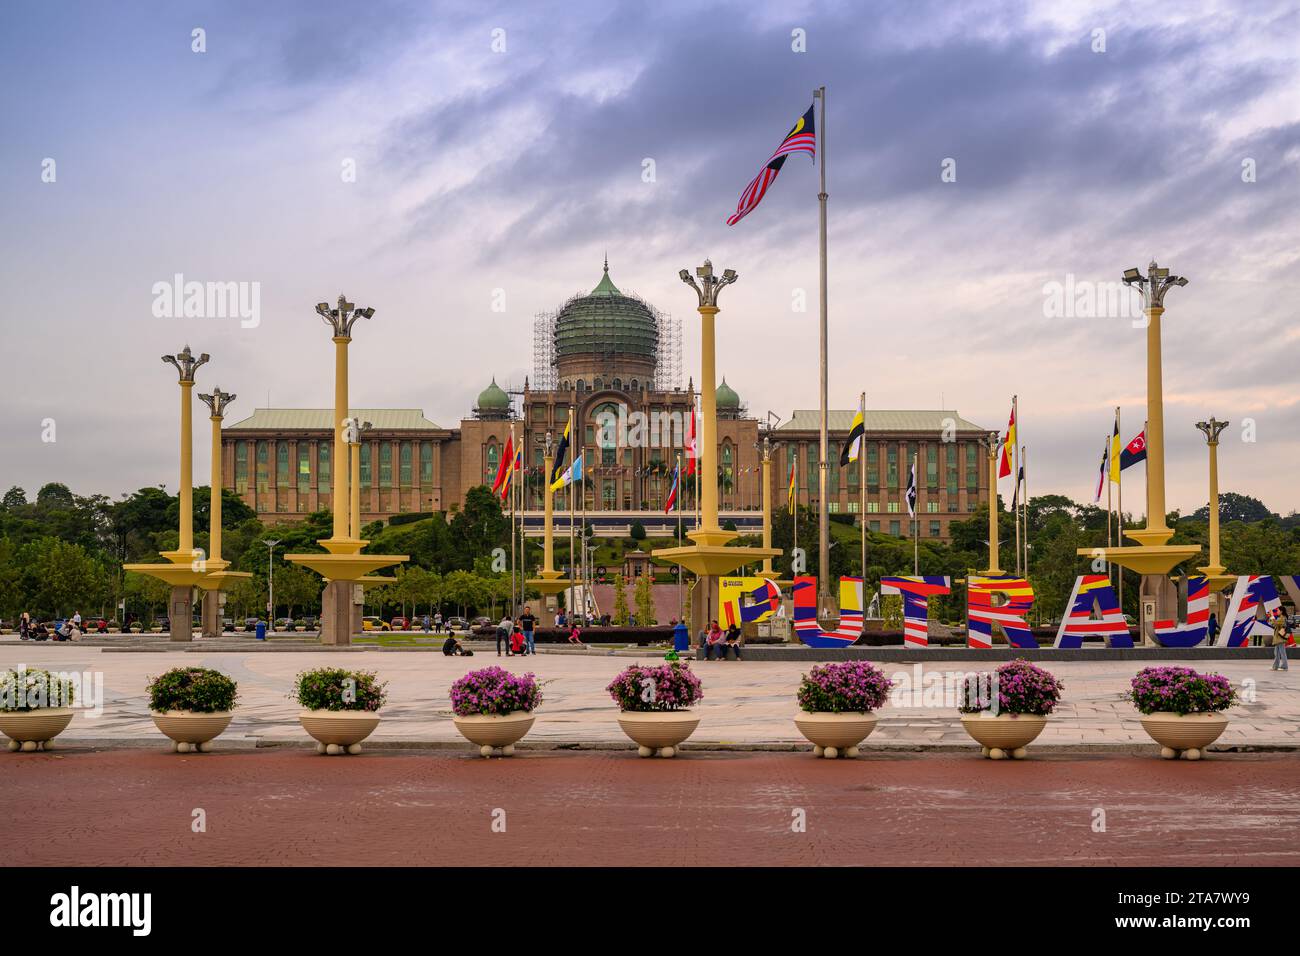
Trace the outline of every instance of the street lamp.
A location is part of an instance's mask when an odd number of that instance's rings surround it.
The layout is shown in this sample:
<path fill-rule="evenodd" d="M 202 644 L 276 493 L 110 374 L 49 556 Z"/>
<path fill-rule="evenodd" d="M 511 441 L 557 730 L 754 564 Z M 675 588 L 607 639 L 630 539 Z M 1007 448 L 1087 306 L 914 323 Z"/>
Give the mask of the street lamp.
<path fill-rule="evenodd" d="M 1196 426 L 1204 435 L 1209 451 L 1209 527 L 1208 531 L 1209 547 L 1209 564 L 1198 569 L 1206 576 L 1218 611 L 1223 611 L 1219 606 L 1220 589 L 1232 581 L 1232 577 L 1225 574 L 1225 569 L 1220 562 L 1220 519 L 1217 456 L 1219 436 L 1229 423 L 1211 418 L 1207 421 L 1197 422 Z M 1219 620 L 1224 616 L 1220 612 Z"/>
<path fill-rule="evenodd" d="M 1128 536 L 1147 546 L 1163 546 L 1174 534 L 1166 525 L 1163 423 L 1163 399 L 1160 319 L 1164 311 L 1164 299 L 1170 288 L 1187 286 L 1186 278 L 1170 274 L 1170 269 L 1160 267 L 1152 260 L 1144 277 L 1136 267 L 1123 271 L 1122 282 L 1139 292 L 1147 319 L 1147 423 L 1146 427 L 1147 463 L 1147 524 L 1143 531 L 1129 532 Z"/>
<path fill-rule="evenodd" d="M 268 624 L 270 629 L 274 630 L 273 571 L 273 557 L 274 547 L 280 543 L 280 539 L 272 539 L 263 541 L 268 547 Z"/>

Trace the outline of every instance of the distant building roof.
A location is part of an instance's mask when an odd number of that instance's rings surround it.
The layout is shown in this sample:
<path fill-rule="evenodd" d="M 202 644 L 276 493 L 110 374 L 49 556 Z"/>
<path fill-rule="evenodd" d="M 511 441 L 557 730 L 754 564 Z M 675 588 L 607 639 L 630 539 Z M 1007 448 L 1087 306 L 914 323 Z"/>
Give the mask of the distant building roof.
<path fill-rule="evenodd" d="M 228 430 L 246 430 L 250 429 L 282 431 L 333 430 L 333 409 L 327 408 L 316 409 L 258 408 L 247 419 L 224 426 Z M 441 430 L 440 426 L 426 418 L 421 409 L 379 409 L 351 408 L 348 415 L 370 422 L 375 430 Z"/>
<path fill-rule="evenodd" d="M 962 418 L 955 410 L 877 410 L 867 409 L 864 414 L 864 427 L 867 432 L 910 432 L 941 431 L 951 422 L 958 431 L 975 431 L 986 432 L 990 430 Z M 777 426 L 777 431 L 816 431 L 820 429 L 820 411 L 815 409 L 797 409 L 792 414 L 791 419 Z M 830 431 L 847 432 L 850 428 L 857 409 L 830 409 L 828 413 L 828 427 Z"/>

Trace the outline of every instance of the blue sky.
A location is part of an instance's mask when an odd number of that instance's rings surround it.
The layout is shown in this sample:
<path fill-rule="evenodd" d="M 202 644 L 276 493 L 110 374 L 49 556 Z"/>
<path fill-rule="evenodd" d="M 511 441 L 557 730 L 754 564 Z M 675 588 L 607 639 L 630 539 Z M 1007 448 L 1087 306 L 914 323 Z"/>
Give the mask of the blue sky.
<path fill-rule="evenodd" d="M 238 393 L 233 420 L 262 405 L 330 405 L 330 341 L 312 306 L 342 293 L 377 310 L 352 347 L 354 405 L 420 407 L 439 424 L 454 425 L 490 378 L 519 386 L 532 367 L 532 316 L 595 284 L 607 250 L 614 281 L 684 320 L 686 369 L 699 368 L 692 295 L 675 276 L 708 256 L 742 275 L 723 300 L 719 369 L 759 416 L 816 406 L 816 170 L 793 157 L 758 211 L 733 228 L 724 225 L 740 191 L 823 82 L 829 89 L 831 404 L 849 408 L 864 388 L 873 408 L 951 407 L 987 427 L 1002 427 L 1014 391 L 1033 465 L 1032 490 L 1088 499 L 1115 404 L 1133 432 L 1144 417 L 1144 333 L 1126 318 L 1048 317 L 1042 291 L 1049 282 L 1107 282 L 1154 257 L 1192 281 L 1169 295 L 1164 339 L 1169 506 L 1192 509 L 1205 502 L 1204 442 L 1192 423 L 1212 415 L 1233 421 L 1220 453 L 1223 488 L 1253 494 L 1283 513 L 1300 508 L 1300 402 L 1296 394 L 1300 268 L 1300 4 L 1260 3 L 275 3 L 7 3 L 0 7 L 0 196 L 7 384 L 0 434 L 4 486 L 62 479 L 78 491 L 113 493 L 175 479 L 175 384 L 156 356 L 187 344 L 213 355 L 199 382 Z M 261 320 L 155 317 L 152 286 L 178 273 L 197 281 L 260 283 Z M 956 182 L 940 181 L 943 160 L 956 160 Z M 43 420 L 56 421 L 57 442 L 41 442 Z M 199 443 L 194 472 L 205 481 L 206 446 Z M 193 29 L 205 30 L 206 52 L 191 51 Z M 1256 441 L 1240 441 L 1242 420 L 1254 420 Z M 42 182 L 44 160 L 55 160 L 56 181 Z M 806 52 L 792 50 L 792 31 L 804 31 Z M 803 289 L 809 310 L 791 309 Z"/>

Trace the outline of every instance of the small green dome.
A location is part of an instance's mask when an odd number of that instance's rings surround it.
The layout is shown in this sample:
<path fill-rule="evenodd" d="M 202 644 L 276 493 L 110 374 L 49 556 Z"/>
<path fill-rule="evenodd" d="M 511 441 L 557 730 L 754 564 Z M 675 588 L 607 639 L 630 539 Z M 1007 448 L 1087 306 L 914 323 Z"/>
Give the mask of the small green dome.
<path fill-rule="evenodd" d="M 723 381 L 716 391 L 716 404 L 718 409 L 733 410 L 738 410 L 741 403 L 739 395 L 727 384 L 724 376 Z"/>
<path fill-rule="evenodd" d="M 507 393 L 499 387 L 493 378 L 491 384 L 479 394 L 476 407 L 480 410 L 493 411 L 501 411 L 510 409 L 510 399 Z"/>

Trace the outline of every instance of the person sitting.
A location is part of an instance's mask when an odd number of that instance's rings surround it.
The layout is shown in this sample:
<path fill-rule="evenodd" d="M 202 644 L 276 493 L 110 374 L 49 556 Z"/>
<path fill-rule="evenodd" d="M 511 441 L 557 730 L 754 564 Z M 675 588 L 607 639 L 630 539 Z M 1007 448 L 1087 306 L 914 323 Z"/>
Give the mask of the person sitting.
<path fill-rule="evenodd" d="M 725 633 L 720 655 L 722 659 L 726 659 L 728 650 L 733 651 L 737 661 L 741 660 L 741 632 L 739 627 L 733 624 L 728 629 Z"/>
<path fill-rule="evenodd" d="M 446 656 L 472 656 L 472 651 L 466 650 L 454 636 L 449 636 L 444 642 L 442 649 L 442 653 Z"/>
<path fill-rule="evenodd" d="M 526 652 L 525 637 L 521 625 L 517 619 L 513 626 L 513 630 L 510 640 L 510 644 L 513 654 L 523 656 Z"/>
<path fill-rule="evenodd" d="M 582 647 L 586 647 L 581 640 L 581 634 L 580 629 L 575 623 L 569 634 L 568 639 L 569 643 Z"/>
<path fill-rule="evenodd" d="M 50 636 L 49 632 L 44 622 L 36 621 L 29 629 L 30 640 L 41 641 L 48 640 Z"/>
<path fill-rule="evenodd" d="M 716 654 L 720 660 L 726 649 L 722 646 L 723 637 L 723 633 L 716 619 L 711 622 L 707 637 L 705 660 L 712 660 Z"/>

